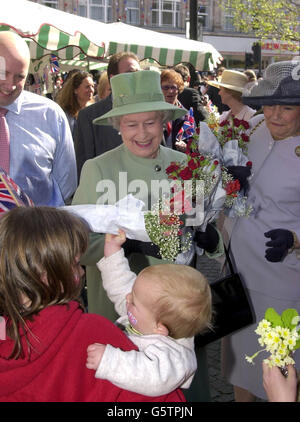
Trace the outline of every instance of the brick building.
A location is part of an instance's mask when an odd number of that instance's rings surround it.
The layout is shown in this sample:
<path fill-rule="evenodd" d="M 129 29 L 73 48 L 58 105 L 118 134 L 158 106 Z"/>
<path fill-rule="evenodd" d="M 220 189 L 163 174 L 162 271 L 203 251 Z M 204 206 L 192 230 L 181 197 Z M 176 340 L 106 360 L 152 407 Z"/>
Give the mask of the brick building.
<path fill-rule="evenodd" d="M 30 0 L 38 3 L 89 18 L 105 22 L 113 22 L 119 20 L 125 23 L 175 35 L 189 38 L 189 15 L 190 7 L 189 0 Z M 232 10 L 228 9 L 224 11 L 218 5 L 217 0 L 198 0 L 197 8 L 198 18 L 198 39 L 211 44 L 224 56 L 224 65 L 229 68 L 243 69 L 245 65 L 245 53 L 250 53 L 253 42 L 257 41 L 254 36 L 237 32 L 233 25 Z M 299 53 L 299 47 L 296 43 L 294 52 L 287 49 L 287 43 L 268 40 L 262 43 L 262 59 L 263 69 L 268 64 L 274 61 L 288 59 Z"/>

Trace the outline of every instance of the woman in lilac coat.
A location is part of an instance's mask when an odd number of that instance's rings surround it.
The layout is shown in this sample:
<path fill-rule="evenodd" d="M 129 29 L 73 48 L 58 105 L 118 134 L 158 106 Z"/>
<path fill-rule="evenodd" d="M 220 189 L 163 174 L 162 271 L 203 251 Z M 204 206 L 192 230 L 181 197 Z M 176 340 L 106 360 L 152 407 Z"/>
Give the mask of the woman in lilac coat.
<path fill-rule="evenodd" d="M 248 156 L 252 163 L 252 173 L 249 183 L 248 199 L 254 208 L 250 218 L 241 217 L 234 223 L 230 238 L 230 252 L 236 267 L 246 286 L 253 305 L 256 320 L 254 324 L 223 340 L 222 355 L 222 366 L 224 375 L 234 386 L 236 401 L 254 401 L 256 397 L 267 399 L 262 382 L 262 366 L 260 360 L 267 358 L 267 354 L 260 354 L 254 366 L 245 361 L 245 355 L 251 355 L 259 349 L 258 336 L 254 331 L 268 307 L 273 307 L 279 313 L 288 308 L 294 308 L 300 311 L 300 141 L 300 83 L 299 79 L 300 61 L 286 61 L 272 64 L 267 68 L 263 79 L 243 100 L 246 105 L 260 104 L 263 108 L 263 114 L 251 118 L 251 132 L 248 152 Z M 296 362 L 296 367 L 300 368 L 300 354 L 299 349 L 293 356 Z"/>

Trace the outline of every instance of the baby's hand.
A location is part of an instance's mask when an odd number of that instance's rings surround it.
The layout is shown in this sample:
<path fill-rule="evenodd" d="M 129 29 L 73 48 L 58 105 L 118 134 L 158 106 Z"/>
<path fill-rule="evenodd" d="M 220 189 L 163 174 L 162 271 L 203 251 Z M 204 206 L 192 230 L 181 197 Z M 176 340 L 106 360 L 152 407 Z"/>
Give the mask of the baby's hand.
<path fill-rule="evenodd" d="M 97 370 L 99 366 L 106 347 L 106 345 L 95 343 L 96 344 L 89 345 L 87 349 L 87 356 L 86 367 L 89 369 Z"/>
<path fill-rule="evenodd" d="M 126 235 L 124 231 L 120 229 L 118 231 L 118 235 L 107 233 L 105 237 L 104 254 L 105 257 L 108 257 L 112 255 L 120 250 L 123 243 L 125 243 L 126 239 Z"/>

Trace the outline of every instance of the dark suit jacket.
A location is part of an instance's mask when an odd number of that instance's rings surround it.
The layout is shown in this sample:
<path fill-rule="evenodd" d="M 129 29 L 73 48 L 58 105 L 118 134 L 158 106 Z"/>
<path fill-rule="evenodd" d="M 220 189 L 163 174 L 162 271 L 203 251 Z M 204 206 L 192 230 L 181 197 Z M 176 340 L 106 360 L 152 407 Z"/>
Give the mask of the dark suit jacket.
<path fill-rule="evenodd" d="M 77 124 L 75 128 L 74 141 L 77 165 L 78 177 L 79 180 L 82 167 L 84 162 L 118 146 L 122 143 L 121 137 L 115 129 L 111 126 L 96 125 L 92 123 L 94 119 L 106 113 L 112 109 L 112 98 L 110 94 L 108 97 L 81 110 L 78 115 Z"/>
<path fill-rule="evenodd" d="M 193 108 L 193 112 L 196 124 L 198 125 L 199 121 L 203 121 L 204 117 L 201 111 L 201 97 L 199 93 L 196 89 L 192 88 L 184 88 L 183 92 L 178 95 L 178 99 L 183 106 L 188 110 L 189 110 L 191 106 Z"/>

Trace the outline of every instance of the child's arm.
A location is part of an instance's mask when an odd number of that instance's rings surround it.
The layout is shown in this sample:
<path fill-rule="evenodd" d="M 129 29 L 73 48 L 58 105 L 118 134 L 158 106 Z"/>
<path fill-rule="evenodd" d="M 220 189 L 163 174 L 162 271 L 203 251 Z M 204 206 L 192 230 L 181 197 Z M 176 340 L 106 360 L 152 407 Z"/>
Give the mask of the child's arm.
<path fill-rule="evenodd" d="M 122 245 L 125 243 L 126 239 L 126 235 L 124 231 L 120 229 L 118 235 L 107 233 L 105 236 L 104 253 L 104 257 L 108 257 L 119 251 L 120 251 Z"/>
<path fill-rule="evenodd" d="M 107 345 L 96 343 L 93 344 L 88 346 L 87 351 L 87 358 L 86 367 L 89 369 L 97 370 L 98 366 L 99 366 L 103 356 L 106 346 Z"/>
<path fill-rule="evenodd" d="M 106 234 L 104 249 L 104 257 L 97 264 L 98 269 L 101 271 L 103 286 L 106 291 L 109 298 L 114 304 L 117 313 L 122 316 L 127 314 L 126 303 L 126 295 L 131 292 L 134 282 L 136 278 L 136 274 L 132 272 L 129 267 L 127 258 L 124 256 L 124 252 L 121 246 L 125 241 L 126 237 L 124 232 L 120 230 L 118 235 Z"/>
<path fill-rule="evenodd" d="M 98 378 L 105 379 L 124 389 L 149 396 L 157 396 L 168 393 L 174 390 L 178 387 L 188 388 L 191 382 L 197 367 L 197 363 L 194 350 L 194 338 L 187 339 L 173 340 L 168 337 L 156 336 L 145 336 L 147 344 L 143 351 L 123 351 L 110 345 L 106 345 L 100 364 L 95 375 Z M 134 336 L 134 341 L 141 349 L 141 345 L 136 342 L 136 336 Z"/>

